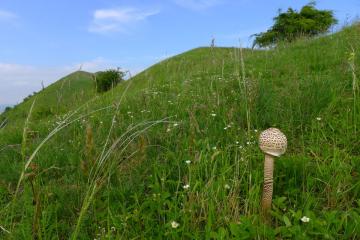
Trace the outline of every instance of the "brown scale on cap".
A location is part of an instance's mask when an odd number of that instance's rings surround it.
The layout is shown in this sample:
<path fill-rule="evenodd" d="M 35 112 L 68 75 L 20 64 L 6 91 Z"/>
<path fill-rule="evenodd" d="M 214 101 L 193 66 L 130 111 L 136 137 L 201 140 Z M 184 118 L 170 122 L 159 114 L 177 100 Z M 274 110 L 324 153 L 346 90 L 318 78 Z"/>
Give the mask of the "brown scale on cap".
<path fill-rule="evenodd" d="M 261 133 L 259 138 L 259 142 L 260 148 L 264 153 L 277 157 L 285 153 L 287 146 L 287 139 L 286 137 L 279 129 L 275 128 L 269 128 Z"/>
<path fill-rule="evenodd" d="M 274 161 L 274 157 L 278 157 L 286 152 L 287 144 L 287 138 L 279 129 L 275 128 L 269 128 L 261 133 L 259 137 L 259 145 L 261 150 L 265 153 L 264 170 L 264 183 L 262 201 L 262 207 L 265 214 L 271 207 L 273 188 L 273 177 Z"/>

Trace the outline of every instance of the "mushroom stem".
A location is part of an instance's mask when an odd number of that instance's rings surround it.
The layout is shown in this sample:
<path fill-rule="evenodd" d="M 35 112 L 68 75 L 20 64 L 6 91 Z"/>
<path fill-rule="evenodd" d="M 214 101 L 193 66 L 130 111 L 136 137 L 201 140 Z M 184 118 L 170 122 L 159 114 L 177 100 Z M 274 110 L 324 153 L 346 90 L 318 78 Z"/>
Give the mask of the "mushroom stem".
<path fill-rule="evenodd" d="M 264 182 L 262 200 L 262 208 L 264 212 L 267 212 L 271 207 L 273 188 L 273 177 L 274 161 L 274 157 L 270 155 L 266 154 L 265 153 L 264 170 Z"/>

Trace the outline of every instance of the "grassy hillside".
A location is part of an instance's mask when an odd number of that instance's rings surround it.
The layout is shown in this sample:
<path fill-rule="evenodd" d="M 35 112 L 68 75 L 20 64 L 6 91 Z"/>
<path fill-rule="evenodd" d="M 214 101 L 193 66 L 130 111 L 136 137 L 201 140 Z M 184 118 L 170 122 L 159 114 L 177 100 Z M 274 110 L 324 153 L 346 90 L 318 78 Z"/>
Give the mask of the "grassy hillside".
<path fill-rule="evenodd" d="M 360 27 L 355 25 L 331 36 L 310 40 L 302 40 L 290 45 L 282 45 L 267 51 L 255 51 L 230 48 L 198 48 L 159 63 L 105 94 L 82 105 L 64 107 L 63 115 L 50 114 L 44 119 L 33 110 L 26 125 L 0 129 L 0 227 L 0 237 L 7 239 L 27 239 L 31 236 L 43 239 L 181 239 L 264 239 L 280 238 L 313 239 L 357 239 L 360 235 L 360 107 L 358 81 L 360 61 Z M 263 156 L 257 145 L 258 133 L 271 126 L 279 127 L 287 136 L 289 144 L 286 154 L 275 161 L 273 205 L 270 222 L 265 223 L 260 216 L 260 203 L 263 180 Z M 12 115 L 13 119 L 26 118 L 28 105 L 21 114 Z M 300 221 L 303 216 L 310 218 L 309 222 Z"/>
<path fill-rule="evenodd" d="M 74 108 L 75 106 L 85 102 L 95 95 L 94 81 L 91 73 L 81 71 L 77 71 L 63 78 L 39 92 L 26 98 L 23 102 L 19 104 L 13 109 L 4 114 L 14 126 L 14 121 L 24 121 L 28 115 L 31 105 L 35 100 L 34 108 L 32 114 L 32 118 L 38 120 L 42 120 L 48 117 L 51 117 L 55 115 L 63 114 Z"/>

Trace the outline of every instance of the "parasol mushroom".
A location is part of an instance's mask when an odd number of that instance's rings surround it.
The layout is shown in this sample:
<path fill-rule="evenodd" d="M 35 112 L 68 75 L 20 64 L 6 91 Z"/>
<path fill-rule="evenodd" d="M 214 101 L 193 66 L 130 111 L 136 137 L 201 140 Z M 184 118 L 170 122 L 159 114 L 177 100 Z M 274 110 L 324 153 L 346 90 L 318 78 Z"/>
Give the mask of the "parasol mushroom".
<path fill-rule="evenodd" d="M 264 183 L 262 199 L 262 208 L 264 212 L 267 212 L 271 207 L 273 188 L 273 177 L 274 161 L 274 157 L 278 157 L 285 153 L 287 146 L 287 138 L 279 129 L 275 128 L 269 128 L 261 133 L 259 137 L 259 146 L 261 150 L 265 153 L 264 170 Z"/>

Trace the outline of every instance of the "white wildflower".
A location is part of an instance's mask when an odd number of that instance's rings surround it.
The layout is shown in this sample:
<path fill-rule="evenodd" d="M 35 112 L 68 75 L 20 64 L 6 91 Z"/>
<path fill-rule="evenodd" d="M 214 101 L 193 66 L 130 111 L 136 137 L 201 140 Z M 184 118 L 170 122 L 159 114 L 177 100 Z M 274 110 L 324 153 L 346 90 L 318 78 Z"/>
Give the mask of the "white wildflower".
<path fill-rule="evenodd" d="M 175 221 L 172 221 L 171 223 L 171 227 L 175 229 L 179 227 L 181 225 Z"/>
<path fill-rule="evenodd" d="M 302 222 L 307 223 L 310 221 L 310 218 L 309 218 L 305 216 L 304 215 L 301 219 Z"/>
<path fill-rule="evenodd" d="M 317 121 L 321 121 L 323 119 L 321 117 L 317 117 L 316 119 Z"/>
<path fill-rule="evenodd" d="M 174 123 L 173 126 L 175 127 L 179 125 L 178 123 Z"/>
<path fill-rule="evenodd" d="M 224 188 L 225 186 L 225 189 L 230 189 L 230 186 L 227 184 L 225 184 Z"/>
<path fill-rule="evenodd" d="M 211 113 L 211 116 L 214 117 L 217 115 L 215 113 Z"/>
<path fill-rule="evenodd" d="M 191 185 L 187 184 L 182 187 L 185 189 L 187 189 L 191 187 L 189 186 Z"/>
<path fill-rule="evenodd" d="M 185 162 L 186 164 L 190 164 L 192 162 L 190 160 L 186 160 Z"/>

